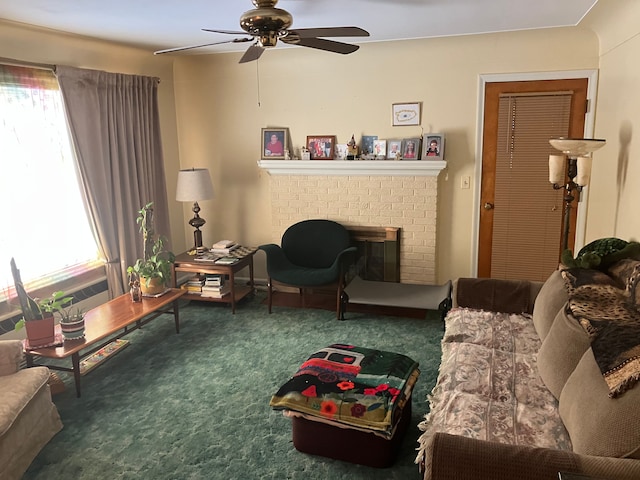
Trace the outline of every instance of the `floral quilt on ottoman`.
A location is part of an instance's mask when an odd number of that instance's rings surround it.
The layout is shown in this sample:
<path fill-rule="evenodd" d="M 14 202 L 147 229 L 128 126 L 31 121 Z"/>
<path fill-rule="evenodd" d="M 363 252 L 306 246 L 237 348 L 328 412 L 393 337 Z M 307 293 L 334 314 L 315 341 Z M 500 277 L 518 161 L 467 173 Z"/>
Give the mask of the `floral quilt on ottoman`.
<path fill-rule="evenodd" d="M 334 344 L 311 355 L 300 367 L 293 377 L 282 386 L 272 398 L 270 404 L 274 409 L 283 410 L 290 415 L 299 415 L 309 419 L 316 419 L 339 426 L 370 431 L 391 438 L 402 408 L 410 398 L 411 392 L 420 373 L 417 362 L 402 354 L 342 344 Z"/>

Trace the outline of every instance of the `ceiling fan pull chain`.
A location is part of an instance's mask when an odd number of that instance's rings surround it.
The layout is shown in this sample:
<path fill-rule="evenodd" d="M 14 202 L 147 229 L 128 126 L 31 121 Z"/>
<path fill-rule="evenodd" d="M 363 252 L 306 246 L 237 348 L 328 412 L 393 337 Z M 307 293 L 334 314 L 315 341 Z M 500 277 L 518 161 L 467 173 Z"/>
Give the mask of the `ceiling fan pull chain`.
<path fill-rule="evenodd" d="M 257 103 L 258 107 L 261 107 L 260 88 L 260 83 L 259 64 L 259 60 L 257 60 L 256 63 L 257 86 Z"/>

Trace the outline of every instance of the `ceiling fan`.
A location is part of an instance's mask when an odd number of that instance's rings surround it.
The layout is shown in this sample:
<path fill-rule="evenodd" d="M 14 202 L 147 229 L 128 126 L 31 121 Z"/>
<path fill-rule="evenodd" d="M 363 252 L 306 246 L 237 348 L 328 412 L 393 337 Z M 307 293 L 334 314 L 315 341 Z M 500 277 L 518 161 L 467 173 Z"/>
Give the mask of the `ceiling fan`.
<path fill-rule="evenodd" d="M 212 29 L 202 29 L 208 32 L 236 35 L 245 35 L 245 37 L 226 41 L 166 49 L 154 52 L 154 54 L 161 54 L 227 43 L 235 43 L 254 42 L 245 52 L 239 63 L 244 63 L 256 60 L 260 57 L 266 48 L 275 47 L 278 40 L 288 44 L 303 46 L 343 54 L 354 53 L 360 46 L 331 40 L 319 37 L 349 37 L 370 36 L 366 30 L 355 26 L 289 29 L 293 22 L 293 16 L 285 10 L 275 7 L 278 0 L 251 0 L 255 8 L 247 11 L 240 16 L 240 27 L 245 31 L 236 31 Z"/>

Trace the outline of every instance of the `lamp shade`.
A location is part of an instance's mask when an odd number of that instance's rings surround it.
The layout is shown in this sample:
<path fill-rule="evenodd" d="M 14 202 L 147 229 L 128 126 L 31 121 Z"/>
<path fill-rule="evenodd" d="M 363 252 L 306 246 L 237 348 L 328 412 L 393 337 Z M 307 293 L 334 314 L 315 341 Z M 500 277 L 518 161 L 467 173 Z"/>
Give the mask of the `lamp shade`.
<path fill-rule="evenodd" d="M 592 164 L 592 157 L 577 157 L 577 173 L 575 183 L 580 186 L 583 187 L 588 185 L 590 180 Z"/>
<path fill-rule="evenodd" d="M 560 184 L 564 182 L 565 176 L 565 155 L 549 155 L 549 179 L 550 183 L 555 184 Z"/>
<path fill-rule="evenodd" d="M 176 201 L 192 202 L 196 202 L 200 200 L 205 200 L 213 198 L 214 194 L 213 187 L 210 175 L 209 170 L 205 168 L 194 168 L 186 170 L 180 170 L 178 174 L 176 197 Z"/>

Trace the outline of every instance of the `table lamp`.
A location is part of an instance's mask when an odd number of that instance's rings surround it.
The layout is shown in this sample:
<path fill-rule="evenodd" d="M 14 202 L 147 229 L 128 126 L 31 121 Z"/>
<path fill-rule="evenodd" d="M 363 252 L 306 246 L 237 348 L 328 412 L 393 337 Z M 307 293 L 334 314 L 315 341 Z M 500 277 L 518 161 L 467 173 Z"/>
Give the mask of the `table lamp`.
<path fill-rule="evenodd" d="M 213 187 L 208 169 L 204 168 L 193 168 L 186 170 L 180 170 L 178 174 L 176 197 L 176 201 L 189 202 L 193 202 L 193 208 L 194 216 L 188 223 L 195 228 L 194 235 L 194 248 L 197 250 L 202 250 L 202 233 L 199 229 L 207 222 L 199 216 L 200 208 L 198 204 L 198 200 L 206 200 L 214 197 Z"/>

